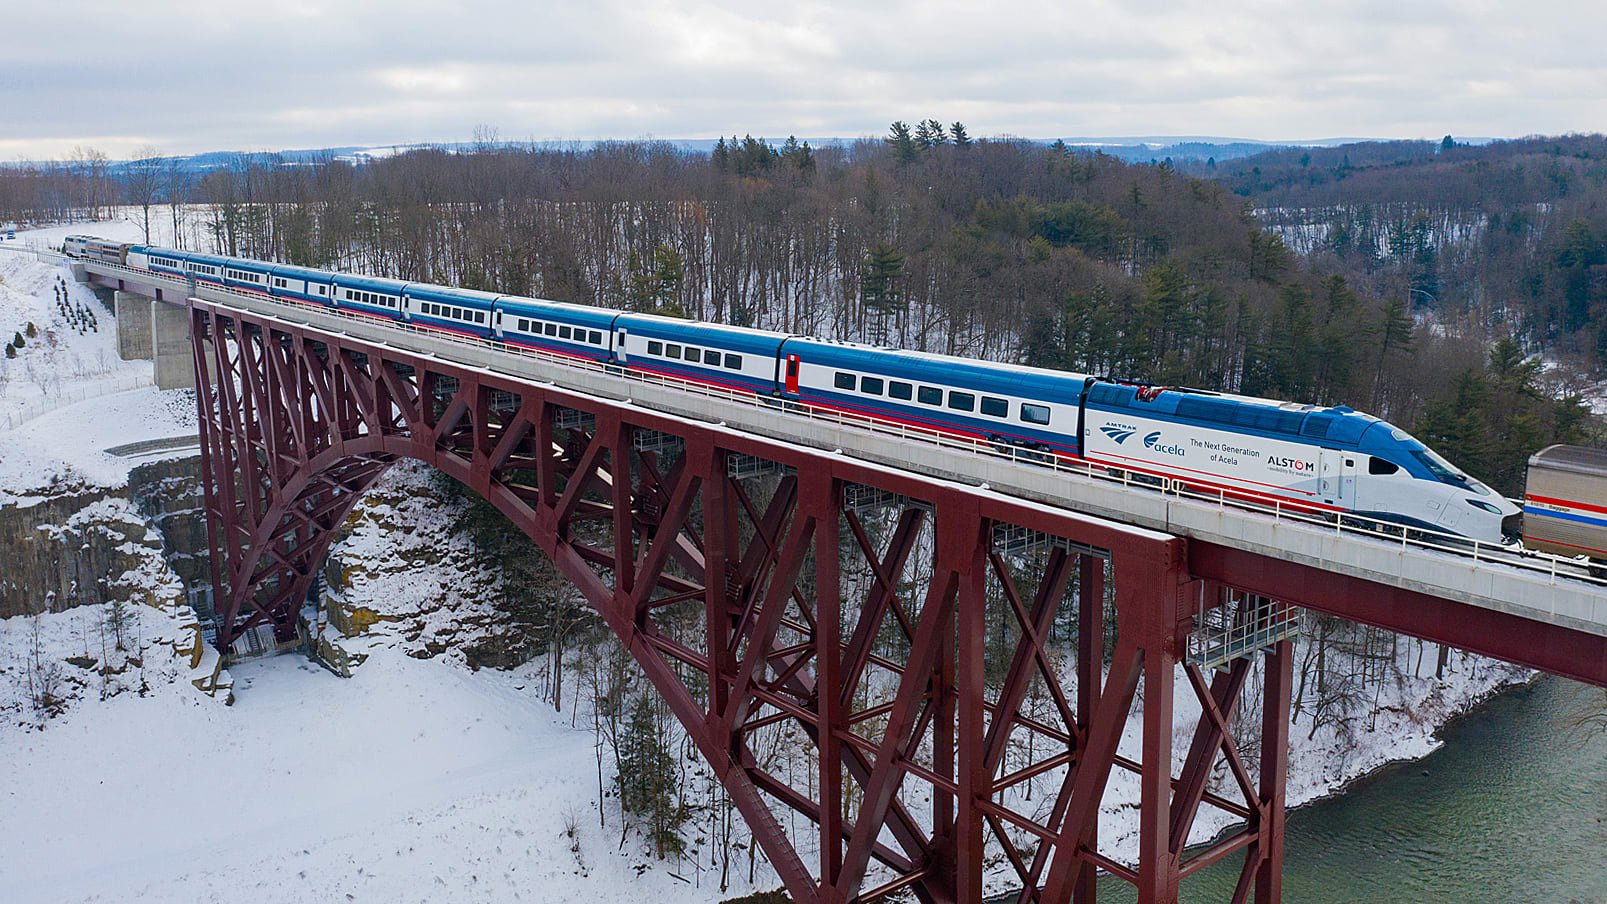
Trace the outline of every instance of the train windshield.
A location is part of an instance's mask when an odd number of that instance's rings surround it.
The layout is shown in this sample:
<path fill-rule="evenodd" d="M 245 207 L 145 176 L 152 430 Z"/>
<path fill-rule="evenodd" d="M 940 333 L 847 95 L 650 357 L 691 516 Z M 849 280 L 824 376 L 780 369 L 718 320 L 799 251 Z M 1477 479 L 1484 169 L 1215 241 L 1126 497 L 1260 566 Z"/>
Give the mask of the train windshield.
<path fill-rule="evenodd" d="M 1414 450 L 1410 453 L 1440 482 L 1464 487 L 1483 495 L 1490 495 L 1491 491 L 1478 482 L 1455 470 L 1453 466 L 1431 450 Z"/>

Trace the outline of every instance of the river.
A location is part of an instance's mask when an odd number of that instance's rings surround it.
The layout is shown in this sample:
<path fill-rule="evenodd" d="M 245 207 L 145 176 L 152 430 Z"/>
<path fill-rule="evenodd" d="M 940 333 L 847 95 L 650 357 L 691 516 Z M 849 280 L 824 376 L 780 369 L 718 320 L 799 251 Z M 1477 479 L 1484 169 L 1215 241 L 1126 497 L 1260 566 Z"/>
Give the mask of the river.
<path fill-rule="evenodd" d="M 1607 904 L 1607 731 L 1579 728 L 1573 721 L 1592 703 L 1601 712 L 1604 692 L 1562 679 L 1547 677 L 1495 696 L 1443 730 L 1444 746 L 1422 760 L 1387 767 L 1353 784 L 1345 793 L 1291 811 L 1287 822 L 1284 899 L 1291 904 L 1462 904 Z M 1184 882 L 1181 899 L 1185 904 L 1229 901 L 1240 866 L 1224 861 Z M 1133 887 L 1106 876 L 1100 884 L 1100 902 L 1134 901 Z"/>

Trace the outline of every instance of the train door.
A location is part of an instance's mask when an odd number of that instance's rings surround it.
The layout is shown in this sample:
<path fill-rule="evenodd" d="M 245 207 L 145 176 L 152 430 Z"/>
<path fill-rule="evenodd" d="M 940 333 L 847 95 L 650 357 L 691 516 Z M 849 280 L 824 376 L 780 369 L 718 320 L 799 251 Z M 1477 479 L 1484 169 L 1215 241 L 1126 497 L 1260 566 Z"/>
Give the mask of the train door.
<path fill-rule="evenodd" d="M 1323 502 L 1348 509 L 1355 508 L 1356 457 L 1355 453 L 1336 450 L 1323 449 L 1320 453 L 1320 472 L 1319 491 Z"/>
<path fill-rule="evenodd" d="M 626 347 L 627 337 L 627 331 L 625 327 L 621 327 L 616 330 L 614 352 L 617 359 L 622 362 L 627 361 L 627 351 Z"/>
<path fill-rule="evenodd" d="M 787 355 L 785 374 L 785 391 L 790 394 L 797 394 L 799 390 L 799 376 L 800 360 L 798 355 Z"/>

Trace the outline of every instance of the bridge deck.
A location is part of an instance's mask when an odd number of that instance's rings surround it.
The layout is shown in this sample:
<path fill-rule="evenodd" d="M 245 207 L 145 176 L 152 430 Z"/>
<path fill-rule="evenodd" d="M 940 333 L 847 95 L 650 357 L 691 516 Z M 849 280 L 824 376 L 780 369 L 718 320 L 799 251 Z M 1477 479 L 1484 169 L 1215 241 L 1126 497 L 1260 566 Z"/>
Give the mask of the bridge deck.
<path fill-rule="evenodd" d="M 1128 484 L 1081 467 L 1025 461 L 982 444 L 960 442 L 923 431 L 846 417 L 836 412 L 786 412 L 750 397 L 717 393 L 702 385 L 623 376 L 554 356 L 521 353 L 385 322 L 203 286 L 196 291 L 200 298 L 294 323 L 502 374 L 551 383 L 565 388 L 788 441 L 821 448 L 931 476 L 963 482 L 1066 509 L 1202 541 L 1560 627 L 1607 637 L 1607 588 L 1570 562 L 1484 545 L 1462 546 L 1446 539 L 1390 538 L 1282 508 L 1254 509 L 1229 500 Z M 114 265 L 90 261 L 79 264 L 103 282 L 162 289 L 165 299 L 182 298 L 187 284 Z"/>

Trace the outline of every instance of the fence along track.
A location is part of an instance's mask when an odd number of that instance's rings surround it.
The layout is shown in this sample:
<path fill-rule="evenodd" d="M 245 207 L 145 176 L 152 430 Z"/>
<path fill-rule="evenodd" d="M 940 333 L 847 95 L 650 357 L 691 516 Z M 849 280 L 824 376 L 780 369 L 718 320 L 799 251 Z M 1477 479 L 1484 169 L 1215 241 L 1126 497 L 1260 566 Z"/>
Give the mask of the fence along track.
<path fill-rule="evenodd" d="M 1553 584 L 1561 578 L 1607 589 L 1607 579 L 1593 577 L 1583 562 L 1512 545 L 1487 543 L 1447 532 L 1422 529 L 1352 514 L 1332 518 L 1306 506 L 1273 497 L 1256 501 L 1248 491 L 1203 493 L 1182 482 L 1162 478 L 1158 485 L 1134 478 L 1127 469 L 1113 475 L 1105 466 L 1041 453 L 909 425 L 878 420 L 833 409 L 788 400 L 784 410 L 795 417 L 1009 461 L 1024 467 L 1038 468 L 1196 503 L 1317 527 L 1347 538 L 1426 550 L 1470 560 L 1546 575 Z M 484 349 L 579 371 L 585 371 L 637 383 L 649 384 L 770 411 L 783 410 L 779 400 L 665 375 L 649 373 L 508 344 L 494 339 L 477 339 L 309 302 L 291 301 L 206 283 L 206 291 L 238 298 L 285 312 L 306 311 L 476 349 Z M 185 281 L 107 262 L 91 261 L 92 266 L 130 273 L 141 278 L 185 286 Z M 459 365 L 479 367 L 477 362 L 453 361 Z M 1523 500 L 1510 500 L 1521 509 Z"/>

